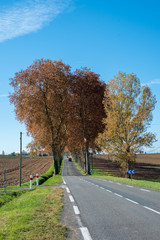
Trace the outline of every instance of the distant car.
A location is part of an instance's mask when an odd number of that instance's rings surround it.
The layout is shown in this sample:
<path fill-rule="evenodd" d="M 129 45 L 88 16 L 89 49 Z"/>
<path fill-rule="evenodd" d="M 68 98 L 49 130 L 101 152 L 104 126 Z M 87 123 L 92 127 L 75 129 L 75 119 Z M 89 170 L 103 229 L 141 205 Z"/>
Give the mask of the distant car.
<path fill-rule="evenodd" d="M 72 162 L 72 158 L 70 157 L 69 156 L 68 161 Z"/>

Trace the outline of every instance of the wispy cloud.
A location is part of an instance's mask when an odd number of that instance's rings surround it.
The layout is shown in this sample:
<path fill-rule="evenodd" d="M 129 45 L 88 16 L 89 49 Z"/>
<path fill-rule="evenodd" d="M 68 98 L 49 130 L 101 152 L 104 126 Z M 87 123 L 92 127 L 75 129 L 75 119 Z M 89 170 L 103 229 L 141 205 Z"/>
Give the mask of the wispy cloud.
<path fill-rule="evenodd" d="M 10 95 L 6 94 L 0 94 L 0 97 L 8 97 Z"/>
<path fill-rule="evenodd" d="M 153 85 L 157 85 L 158 84 L 159 86 L 160 82 L 160 79 L 155 79 L 153 80 L 152 80 L 148 82 L 147 83 L 148 86 Z"/>
<path fill-rule="evenodd" d="M 11 39 L 32 32 L 34 32 L 40 29 L 45 25 L 51 21 L 58 15 L 63 12 L 64 9 L 68 6 L 71 1 L 72 0 L 21 0 L 17 2 L 14 5 L 9 7 L 4 5 L 1 9 L 0 12 L 0 42 L 2 42 L 8 39 Z"/>
<path fill-rule="evenodd" d="M 146 83 L 142 83 L 142 86 L 149 85 L 147 86 L 156 85 L 160 85 L 160 78 L 156 79 L 154 79 L 150 81 L 149 81 Z"/>

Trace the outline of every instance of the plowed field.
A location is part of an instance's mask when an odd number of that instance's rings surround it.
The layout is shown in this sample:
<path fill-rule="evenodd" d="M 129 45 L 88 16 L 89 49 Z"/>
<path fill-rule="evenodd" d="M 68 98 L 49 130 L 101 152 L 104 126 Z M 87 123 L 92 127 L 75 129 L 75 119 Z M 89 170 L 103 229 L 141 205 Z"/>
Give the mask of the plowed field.
<path fill-rule="evenodd" d="M 23 157 L 22 160 L 22 171 L 21 169 L 22 175 L 22 183 L 25 182 L 29 181 L 30 177 L 30 175 L 33 175 L 34 178 L 38 172 L 39 176 L 47 171 L 50 167 L 53 162 L 53 157 L 47 157 L 49 156 L 45 157 L 39 157 L 35 158 Z M 6 184 L 9 185 L 17 185 L 19 182 L 19 161 L 20 163 L 19 157 L 1 156 L 0 157 L 0 187 L 3 186 L 4 182 L 4 170 L 6 170 Z"/>
<path fill-rule="evenodd" d="M 137 179 L 160 179 L 160 154 L 138 154 L 137 157 L 135 165 L 133 169 L 135 170 L 135 173 L 133 177 Z M 107 155 L 97 155 L 93 157 L 93 163 L 95 167 L 101 169 L 105 171 L 110 172 L 117 175 L 118 176 L 122 176 L 122 172 L 119 164 L 113 161 L 112 162 L 112 157 Z M 92 163 L 92 158 L 91 161 Z"/>

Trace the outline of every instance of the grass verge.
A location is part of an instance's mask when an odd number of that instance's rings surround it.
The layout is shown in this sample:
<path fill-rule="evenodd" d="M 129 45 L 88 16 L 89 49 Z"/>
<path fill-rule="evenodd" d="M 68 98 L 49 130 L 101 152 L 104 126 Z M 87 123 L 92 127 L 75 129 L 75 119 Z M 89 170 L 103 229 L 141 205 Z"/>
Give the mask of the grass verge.
<path fill-rule="evenodd" d="M 27 191 L 25 190 L 20 190 L 18 191 L 7 191 L 7 193 L 2 192 L 0 195 L 0 207 L 5 204 L 11 201 L 17 197 L 18 197 L 25 193 Z"/>
<path fill-rule="evenodd" d="M 155 180 L 135 179 L 134 180 L 134 175 L 132 181 L 131 180 L 131 179 L 126 178 L 118 177 L 108 172 L 105 172 L 99 169 L 94 168 L 93 172 L 91 176 L 91 177 L 95 177 L 109 180 L 125 184 L 133 185 L 136 186 L 146 188 L 160 191 L 160 182 L 157 182 L 156 178 Z"/>
<path fill-rule="evenodd" d="M 78 164 L 73 158 L 72 160 L 76 166 L 79 171 L 84 175 L 87 175 L 85 172 Z"/>
<path fill-rule="evenodd" d="M 42 185 L 57 185 L 62 184 L 63 181 L 61 175 L 58 175 L 51 177 L 45 181 Z"/>
<path fill-rule="evenodd" d="M 15 240 L 19 239 L 27 240 L 31 239 L 38 240 L 48 239 L 59 240 L 64 240 L 66 237 L 66 229 L 63 225 L 59 223 L 59 215 L 62 209 L 63 204 L 62 202 L 63 190 L 58 188 L 38 188 L 33 190 L 28 190 L 24 193 L 14 198 L 9 202 L 4 204 L 0 209 L 0 239 L 9 239 Z"/>

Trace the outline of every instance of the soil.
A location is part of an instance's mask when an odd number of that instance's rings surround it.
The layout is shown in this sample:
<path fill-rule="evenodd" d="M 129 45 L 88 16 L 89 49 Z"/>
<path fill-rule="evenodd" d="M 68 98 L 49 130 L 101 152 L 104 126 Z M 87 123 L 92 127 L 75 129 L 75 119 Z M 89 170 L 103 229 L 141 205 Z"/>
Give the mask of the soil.
<path fill-rule="evenodd" d="M 21 179 L 22 178 L 21 182 L 23 183 L 29 181 L 30 177 L 30 175 L 33 175 L 33 178 L 35 178 L 37 173 L 39 174 L 39 176 L 47 171 L 50 167 L 53 162 L 53 157 L 46 156 L 48 157 L 39 157 L 35 158 L 23 157 L 22 160 Z M 0 187 L 2 187 L 4 183 L 4 170 L 6 170 L 6 185 L 15 185 L 19 184 L 19 161 L 20 163 L 19 157 L 1 156 L 0 157 Z"/>
<path fill-rule="evenodd" d="M 160 179 L 160 154 L 138 154 L 137 157 L 135 164 L 133 168 L 135 171 L 133 178 L 140 179 Z M 120 177 L 121 176 L 123 175 L 120 165 L 116 162 L 111 160 L 111 157 L 107 155 L 97 155 L 93 157 L 93 163 L 94 167 L 98 168 L 104 171 L 109 172 L 116 175 Z M 91 162 L 92 164 L 92 160 L 91 158 Z"/>

